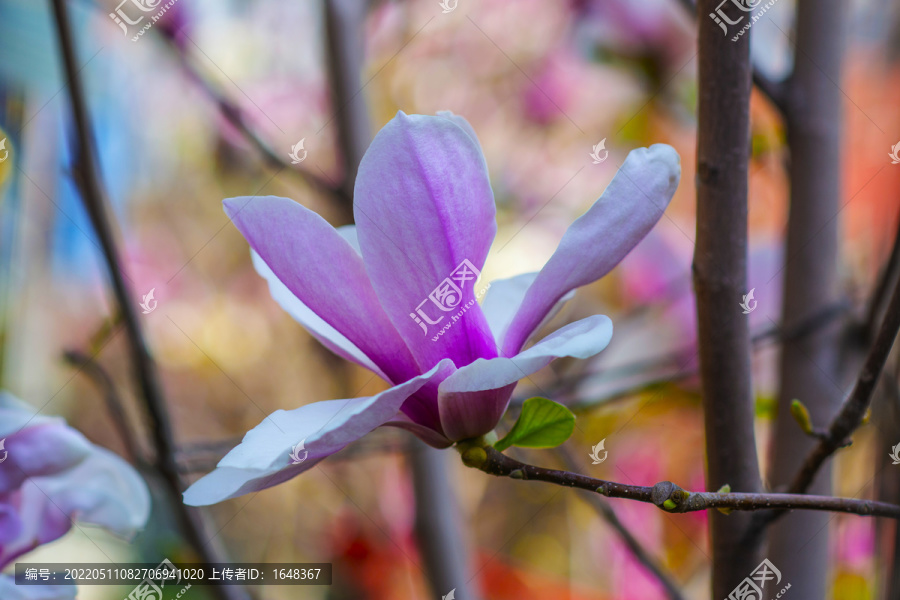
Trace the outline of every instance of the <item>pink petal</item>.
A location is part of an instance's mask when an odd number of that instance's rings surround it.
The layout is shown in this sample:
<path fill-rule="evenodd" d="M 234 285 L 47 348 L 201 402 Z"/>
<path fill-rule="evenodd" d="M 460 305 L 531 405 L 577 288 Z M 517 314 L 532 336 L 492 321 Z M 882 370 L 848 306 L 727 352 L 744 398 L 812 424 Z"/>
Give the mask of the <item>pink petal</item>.
<path fill-rule="evenodd" d="M 406 381 L 419 373 L 409 351 L 382 309 L 369 281 L 360 257 L 347 241 L 319 215 L 288 199 L 270 196 L 233 198 L 224 201 L 225 211 L 250 244 L 283 285 L 317 316 L 340 334 L 374 363 L 393 381 Z"/>
<path fill-rule="evenodd" d="M 461 267 L 471 273 L 480 272 L 496 231 L 494 200 L 483 155 L 471 131 L 458 126 L 459 118 L 399 114 L 378 133 L 361 162 L 356 185 L 354 213 L 361 250 L 373 286 L 386 312 L 414 355 L 421 369 L 427 369 L 448 356 L 458 365 L 467 364 L 478 357 L 496 357 L 496 347 L 487 324 L 475 300 L 475 279 L 459 278 Z M 442 286 L 455 292 L 442 303 L 429 299 L 429 295 Z M 434 342 L 437 331 L 451 324 Z"/>
<path fill-rule="evenodd" d="M 667 145 L 658 144 L 632 151 L 619 171 L 597 202 L 581 217 L 572 224 L 562 239 L 558 248 L 530 287 L 521 306 L 507 332 L 502 349 L 502 356 L 514 356 L 557 302 L 569 291 L 597 280 L 612 270 L 651 229 L 662 216 L 677 187 L 680 177 L 680 160 L 674 149 Z"/>
<path fill-rule="evenodd" d="M 506 409 L 515 383 L 546 366 L 556 358 L 566 356 L 584 359 L 594 355 L 603 350 L 611 340 L 613 327 L 609 317 L 596 315 L 567 325 L 543 339 L 530 348 L 511 358 L 480 359 L 459 369 L 440 384 L 439 406 L 442 426 L 447 437 L 455 441 L 480 436 L 492 430 Z"/>

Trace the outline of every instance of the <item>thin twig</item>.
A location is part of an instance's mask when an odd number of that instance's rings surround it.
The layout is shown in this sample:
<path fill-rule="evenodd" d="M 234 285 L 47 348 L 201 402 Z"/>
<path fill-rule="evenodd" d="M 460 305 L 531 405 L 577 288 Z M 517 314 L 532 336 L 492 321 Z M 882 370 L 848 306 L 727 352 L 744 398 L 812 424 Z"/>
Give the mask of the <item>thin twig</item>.
<path fill-rule="evenodd" d="M 289 163 L 273 150 L 252 128 L 239 105 L 230 98 L 196 67 L 191 62 L 175 39 L 176 34 L 164 28 L 156 28 L 169 47 L 188 76 L 212 102 L 223 116 L 260 154 L 271 167 L 279 170 L 283 169 L 296 174 L 318 191 L 328 194 L 337 199 L 339 204 L 345 207 L 350 203 L 350 199 L 339 186 L 335 186 L 323 177 Z M 190 38 L 183 34 L 185 38 L 193 42 Z"/>
<path fill-rule="evenodd" d="M 549 394 L 553 399 L 565 404 L 575 412 L 587 411 L 600 406 L 606 406 L 615 401 L 629 398 L 638 393 L 661 384 L 681 381 L 697 374 L 698 368 L 676 369 L 679 363 L 683 364 L 695 350 L 689 346 L 663 356 L 647 359 L 641 359 L 603 371 L 604 379 L 616 378 L 627 379 L 630 375 L 648 371 L 654 371 L 667 367 L 676 367 L 675 371 L 668 375 L 655 374 L 633 384 L 628 384 L 605 394 L 601 397 L 589 400 L 578 400 L 568 404 L 567 399 L 585 378 L 598 373 L 581 371 L 568 375 L 549 387 L 545 387 L 542 393 Z M 848 299 L 842 299 L 815 312 L 790 327 L 779 325 L 772 325 L 753 334 L 751 340 L 754 350 L 759 349 L 765 341 L 773 339 L 780 343 L 796 340 L 801 340 L 827 326 L 848 313 L 852 307 Z M 532 394 L 525 393 L 514 396 L 509 405 L 513 408 L 520 407 Z"/>
<path fill-rule="evenodd" d="M 900 330 L 900 279 L 895 286 L 880 328 L 851 393 L 828 428 L 828 434 L 807 457 L 802 467 L 792 482 L 790 489 L 792 493 L 802 493 L 808 488 L 821 466 L 835 451 L 844 446 L 852 433 L 860 426 L 867 411 L 884 366 Z"/>
<path fill-rule="evenodd" d="M 69 350 L 64 353 L 64 359 L 70 364 L 76 367 L 90 378 L 100 390 L 119 435 L 131 458 L 140 469 L 149 467 L 138 444 L 138 437 L 129 422 L 115 385 L 108 373 L 93 359 L 89 355 L 77 350 Z"/>
<path fill-rule="evenodd" d="M 839 449 L 848 445 L 850 436 L 861 424 L 868 410 L 881 373 L 900 330 L 900 278 L 895 286 L 879 331 L 862 367 L 852 391 L 844 402 L 817 446 L 809 453 L 790 485 L 789 492 L 795 494 L 803 493 L 808 489 L 825 461 Z M 759 532 L 778 518 L 782 513 L 776 512 L 755 517 L 756 527 Z"/>
<path fill-rule="evenodd" d="M 642 545 L 626 526 L 622 523 L 607 501 L 596 494 L 585 493 L 581 496 L 591 505 L 611 528 L 616 532 L 635 558 L 639 562 L 656 578 L 666 591 L 668 597 L 672 600 L 686 600 L 670 575 Z M 561 446 L 555 450 L 566 468 L 571 470 L 577 468 L 572 455 Z"/>
<path fill-rule="evenodd" d="M 885 306 L 885 302 L 890 291 L 891 285 L 896 279 L 900 279 L 900 215 L 898 217 L 897 231 L 888 260 L 880 274 L 867 311 L 866 323 L 863 333 L 866 338 L 874 335 L 878 328 L 878 319 Z"/>
<path fill-rule="evenodd" d="M 524 480 L 541 481 L 561 486 L 586 490 L 611 498 L 624 498 L 652 504 L 668 513 L 683 513 L 714 509 L 726 511 L 768 511 L 782 509 L 794 509 L 839 512 L 864 516 L 876 516 L 900 519 L 900 506 L 876 501 L 799 494 L 690 492 L 669 481 L 660 482 L 652 486 L 639 486 L 598 479 L 567 471 L 544 468 L 520 462 L 479 441 L 458 444 L 464 464 L 495 476 Z"/>
<path fill-rule="evenodd" d="M 53 0 L 52 4 L 61 55 L 65 71 L 73 120 L 76 129 L 73 168 L 82 201 L 100 243 L 112 287 L 128 337 L 129 350 L 147 413 L 151 421 L 152 436 L 157 452 L 155 466 L 164 484 L 164 488 L 178 516 L 182 531 L 186 539 L 204 562 L 213 563 L 218 561 L 197 523 L 182 501 L 181 484 L 175 459 L 175 445 L 172 430 L 158 380 L 155 364 L 148 350 L 123 273 L 111 223 L 107 215 L 106 195 L 101 183 L 89 114 L 76 56 L 75 45 L 65 0 Z M 218 598 L 225 600 L 245 598 L 245 593 L 236 586 L 217 586 L 212 589 Z"/>

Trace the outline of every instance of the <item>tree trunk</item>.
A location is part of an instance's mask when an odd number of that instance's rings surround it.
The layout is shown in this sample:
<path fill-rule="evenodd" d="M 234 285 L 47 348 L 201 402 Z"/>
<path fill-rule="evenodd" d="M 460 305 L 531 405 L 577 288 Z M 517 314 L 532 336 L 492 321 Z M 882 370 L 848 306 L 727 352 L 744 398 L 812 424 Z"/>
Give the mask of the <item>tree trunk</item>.
<path fill-rule="evenodd" d="M 840 133 L 842 95 L 840 85 L 843 30 L 842 0 L 798 0 L 794 71 L 789 83 L 786 115 L 790 156 L 791 199 L 786 248 L 783 325 L 788 329 L 838 301 L 838 218 L 841 194 Z M 789 483 L 817 441 L 803 433 L 789 412 L 792 399 L 798 399 L 808 407 L 813 423 L 820 427 L 830 422 L 842 397 L 837 366 L 837 326 L 826 326 L 797 339 L 787 339 L 782 346 L 778 412 L 769 474 L 773 489 Z M 811 598 L 825 598 L 828 575 L 828 514 L 803 511 L 786 515 L 771 526 L 768 557 L 784 573 L 790 573 L 790 583 Z M 831 470 L 829 464 L 821 470 L 808 493 L 831 495 Z"/>
<path fill-rule="evenodd" d="M 748 36 L 731 41 L 739 28 L 733 25 L 727 35 L 708 15 L 715 13 L 720 0 L 699 0 L 699 91 L 697 169 L 697 236 L 693 267 L 694 284 L 697 300 L 701 374 L 705 423 L 707 466 L 707 490 L 714 491 L 727 484 L 736 492 L 759 492 L 761 487 L 754 434 L 754 405 L 751 387 L 751 349 L 748 322 L 739 305 L 747 289 L 747 195 L 749 148 L 749 102 L 751 83 Z M 761 562 L 758 544 L 747 542 L 751 514 L 709 512 L 713 555 L 712 582 L 713 598 L 725 598 Z"/>

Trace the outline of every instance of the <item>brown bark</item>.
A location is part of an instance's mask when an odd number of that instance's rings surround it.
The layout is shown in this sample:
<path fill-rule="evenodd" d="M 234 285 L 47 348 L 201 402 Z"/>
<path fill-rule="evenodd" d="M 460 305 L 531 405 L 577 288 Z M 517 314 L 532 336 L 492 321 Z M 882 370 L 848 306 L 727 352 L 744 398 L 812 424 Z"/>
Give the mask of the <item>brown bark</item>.
<path fill-rule="evenodd" d="M 53 0 L 52 8 L 61 59 L 65 75 L 74 127 L 73 172 L 83 205 L 99 241 L 110 282 L 128 338 L 128 351 L 143 403 L 151 423 L 152 438 L 156 452 L 154 468 L 178 521 L 179 529 L 185 540 L 203 561 L 208 563 L 223 562 L 204 529 L 202 512 L 189 509 L 183 502 L 181 485 L 176 458 L 176 442 L 155 363 L 149 351 L 134 305 L 134 297 L 127 284 L 118 249 L 113 224 L 108 213 L 107 194 L 100 177 L 99 156 L 95 146 L 89 110 L 77 58 L 75 41 L 66 0 Z M 212 586 L 211 596 L 219 600 L 245 600 L 250 597 L 241 586 Z"/>
<path fill-rule="evenodd" d="M 716 490 L 727 483 L 733 492 L 758 493 L 761 488 L 753 425 L 754 407 L 751 386 L 751 346 L 747 319 L 738 306 L 747 289 L 747 196 L 749 148 L 749 102 L 751 87 L 751 73 L 748 36 L 732 41 L 737 29 L 725 35 L 717 24 L 705 16 L 715 12 L 718 0 L 699 0 L 698 9 L 701 19 L 699 26 L 699 83 L 697 174 L 697 236 L 693 267 L 694 283 L 697 301 L 701 375 L 705 424 L 707 465 L 707 490 Z M 712 586 L 714 598 L 723 598 L 759 564 L 761 558 L 757 544 L 746 542 L 751 515 L 713 512 L 710 517 L 712 548 Z"/>
<path fill-rule="evenodd" d="M 842 0 L 798 0 L 794 71 L 788 85 L 786 122 L 790 155 L 791 202 L 787 235 L 783 322 L 787 328 L 838 301 L 838 214 L 840 210 L 841 182 L 840 169 L 841 103 L 840 79 L 843 31 Z M 808 408 L 814 424 L 823 425 L 830 422 L 842 397 L 837 366 L 837 326 L 820 328 L 804 337 L 786 341 L 782 348 L 778 410 L 769 475 L 772 488 L 788 485 L 817 440 L 803 434 L 790 414 L 791 401 L 798 398 Z M 810 597 L 825 598 L 828 580 L 828 515 L 804 512 L 785 515 L 771 526 L 768 556 L 783 573 L 790 573 L 791 583 Z M 830 464 L 820 470 L 808 492 L 827 495 L 832 492 Z"/>

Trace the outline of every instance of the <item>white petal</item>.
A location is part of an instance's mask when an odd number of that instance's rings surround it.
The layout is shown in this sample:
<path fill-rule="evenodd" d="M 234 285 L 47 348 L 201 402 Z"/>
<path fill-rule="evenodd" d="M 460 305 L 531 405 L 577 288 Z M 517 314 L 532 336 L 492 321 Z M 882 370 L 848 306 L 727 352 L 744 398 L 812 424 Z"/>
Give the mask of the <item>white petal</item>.
<path fill-rule="evenodd" d="M 150 513 L 150 495 L 145 482 L 131 466 L 117 455 L 103 448 L 95 447 L 91 455 L 75 467 L 57 475 L 31 478 L 25 485 L 34 484 L 40 492 L 48 497 L 56 508 L 80 523 L 99 526 L 123 537 L 131 537 L 145 526 Z"/>
<path fill-rule="evenodd" d="M 185 503 L 196 506 L 212 504 L 281 483 L 311 468 L 321 461 L 395 417 L 404 401 L 434 377 L 446 377 L 453 369 L 452 361 L 444 360 L 427 373 L 373 396 L 312 403 L 290 411 L 278 410 L 246 434 L 242 442 L 222 459 L 215 470 L 193 484 L 184 494 Z M 294 454 L 299 461 L 292 459 L 292 452 L 302 442 L 304 448 Z"/>
<path fill-rule="evenodd" d="M 358 237 L 357 230 L 355 225 L 344 225 L 346 226 L 337 227 L 336 230 L 353 248 L 361 257 L 361 252 Z"/>
<path fill-rule="evenodd" d="M 511 358 L 479 359 L 459 369 L 440 384 L 439 391 L 442 396 L 449 393 L 472 392 L 498 389 L 515 382 L 539 370 L 556 358 L 571 357 L 583 359 L 594 355 L 605 349 L 611 340 L 613 329 L 611 320 L 603 315 L 596 315 L 572 323 L 552 333 L 528 349 Z"/>
<path fill-rule="evenodd" d="M 37 410 L 5 391 L 0 391 L 0 439 L 4 439 L 28 426 L 29 427 L 51 423 L 64 423 L 64 420 L 58 417 L 50 417 L 37 414 Z"/>
<path fill-rule="evenodd" d="M 256 251 L 251 250 L 252 262 L 257 272 L 268 282 L 271 296 L 281 307 L 305 328 L 312 335 L 337 355 L 356 363 L 372 371 L 385 380 L 389 381 L 386 375 L 357 347 L 343 335 L 317 315 L 292 293 L 269 267 Z M 344 238 L 358 249 L 358 242 L 355 242 L 355 227 L 350 231 L 346 226 L 337 230 Z"/>
<path fill-rule="evenodd" d="M 505 335 L 508 328 L 519 309 L 527 291 L 540 272 L 531 272 L 504 279 L 492 281 L 489 285 L 481 307 L 493 334 L 498 348 L 502 348 Z M 572 290 L 560 299 L 546 317 L 528 336 L 529 339 L 532 334 L 540 329 L 559 312 L 563 305 L 574 297 L 576 291 Z"/>

